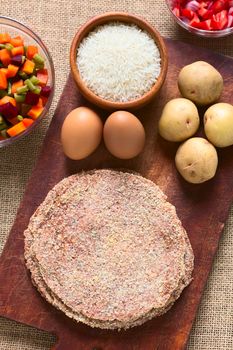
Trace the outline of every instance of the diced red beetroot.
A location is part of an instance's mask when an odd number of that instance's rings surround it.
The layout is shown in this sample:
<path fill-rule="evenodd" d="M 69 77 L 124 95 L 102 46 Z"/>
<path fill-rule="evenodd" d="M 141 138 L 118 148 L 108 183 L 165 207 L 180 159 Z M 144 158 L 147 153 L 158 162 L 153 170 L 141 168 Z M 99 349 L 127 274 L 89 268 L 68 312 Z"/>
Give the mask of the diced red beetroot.
<path fill-rule="evenodd" d="M 34 105 L 36 105 L 37 104 L 39 100 L 39 95 L 37 94 L 32 93 L 34 92 L 29 91 L 26 93 L 25 104 Z"/>
<path fill-rule="evenodd" d="M 49 96 L 51 92 L 51 87 L 49 86 L 45 86 L 41 88 L 41 90 L 40 95 L 45 97 L 49 97 Z"/>
<path fill-rule="evenodd" d="M 11 59 L 11 64 L 15 65 L 16 66 L 21 66 L 22 64 L 22 55 L 15 55 L 17 56 L 13 56 Z"/>
<path fill-rule="evenodd" d="M 10 121 L 11 118 L 16 118 L 18 114 L 18 109 L 9 102 L 0 106 L 0 114 L 2 114 L 6 119 Z"/>

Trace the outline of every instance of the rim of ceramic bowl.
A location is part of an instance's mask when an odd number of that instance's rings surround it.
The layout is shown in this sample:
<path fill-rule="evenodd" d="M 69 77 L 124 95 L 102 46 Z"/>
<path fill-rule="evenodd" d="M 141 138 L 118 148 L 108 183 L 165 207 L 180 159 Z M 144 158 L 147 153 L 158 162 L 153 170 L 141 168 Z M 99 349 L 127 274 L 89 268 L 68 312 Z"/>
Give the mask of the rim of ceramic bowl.
<path fill-rule="evenodd" d="M 35 129 L 48 112 L 52 102 L 54 94 L 55 86 L 55 71 L 53 61 L 49 51 L 47 47 L 43 42 L 41 38 L 30 28 L 25 24 L 13 18 L 6 16 L 0 16 L 0 25 L 5 25 L 13 28 L 14 29 L 22 31 L 33 39 L 45 53 L 48 61 L 51 74 L 50 82 L 51 92 L 49 97 L 40 116 L 33 122 L 33 124 L 20 134 L 10 138 L 4 140 L 0 140 L 0 148 L 10 145 L 29 134 L 33 129 Z"/>
<path fill-rule="evenodd" d="M 176 22 L 183 28 L 187 30 L 187 31 L 202 37 L 213 38 L 218 38 L 227 36 L 233 34 L 233 27 L 227 28 L 220 30 L 205 30 L 193 27 L 189 25 L 183 21 L 177 16 L 174 14 L 171 8 L 171 1 L 167 0 L 166 1 L 166 3 L 169 10 Z"/>
<path fill-rule="evenodd" d="M 75 35 L 72 42 L 70 50 L 70 62 L 72 74 L 77 86 L 86 99 L 98 106 L 105 109 L 110 109 L 114 110 L 118 109 L 135 109 L 140 108 L 150 102 L 159 91 L 163 84 L 166 76 L 168 65 L 168 57 L 166 45 L 160 33 L 147 22 L 146 20 L 139 16 L 123 12 L 108 12 L 93 17 L 81 26 Z M 112 21 L 116 21 L 135 24 L 140 28 L 148 32 L 155 42 L 159 50 L 161 58 L 161 71 L 155 83 L 149 91 L 139 98 L 125 102 L 118 102 L 110 101 L 100 97 L 87 87 L 79 72 L 76 61 L 77 57 L 77 50 L 82 40 L 96 27 Z"/>

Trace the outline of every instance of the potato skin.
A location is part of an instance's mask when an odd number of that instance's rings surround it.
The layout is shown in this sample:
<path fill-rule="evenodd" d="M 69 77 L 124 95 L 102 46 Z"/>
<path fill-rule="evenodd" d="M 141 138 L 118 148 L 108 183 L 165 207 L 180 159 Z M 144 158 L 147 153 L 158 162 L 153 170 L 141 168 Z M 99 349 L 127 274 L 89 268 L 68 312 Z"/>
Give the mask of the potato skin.
<path fill-rule="evenodd" d="M 205 133 L 207 137 L 211 143 L 218 147 L 225 147 L 233 145 L 233 105 L 226 103 L 217 103 L 208 108 L 204 115 L 204 127 Z"/>
<path fill-rule="evenodd" d="M 207 105 L 216 102 L 219 98 L 221 94 L 223 87 L 223 79 L 221 75 L 213 66 L 206 62 L 202 61 L 197 61 L 193 63 L 182 68 L 179 74 L 178 79 L 178 86 L 182 96 L 191 100 L 195 103 L 199 105 Z"/>
<path fill-rule="evenodd" d="M 159 132 L 162 137 L 167 140 L 177 142 L 183 141 L 190 137 L 194 135 L 197 130 L 199 126 L 200 122 L 198 111 L 194 103 L 187 99 L 183 98 L 176 98 L 169 101 L 165 106 L 162 112 L 161 117 L 159 121 Z"/>
<path fill-rule="evenodd" d="M 176 167 L 179 172 L 184 179 L 189 182 L 195 184 L 202 183 L 209 180 L 214 177 L 217 169 L 218 162 L 218 158 L 216 150 L 214 146 L 207 140 L 203 138 L 198 137 L 194 137 L 184 142 L 178 149 L 175 157 L 175 161 Z"/>

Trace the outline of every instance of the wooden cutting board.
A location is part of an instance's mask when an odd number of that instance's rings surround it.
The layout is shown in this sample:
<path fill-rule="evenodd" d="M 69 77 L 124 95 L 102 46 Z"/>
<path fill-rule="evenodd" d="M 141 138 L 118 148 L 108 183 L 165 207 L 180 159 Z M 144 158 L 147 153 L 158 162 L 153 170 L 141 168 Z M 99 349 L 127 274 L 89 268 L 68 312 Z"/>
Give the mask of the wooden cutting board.
<path fill-rule="evenodd" d="M 62 123 L 69 111 L 81 105 L 90 105 L 80 96 L 70 75 L 46 136 L 38 161 L 29 181 L 14 224 L 0 260 L 0 315 L 53 333 L 57 335 L 58 341 L 53 349 L 66 350 L 170 350 L 180 350 L 185 348 L 200 300 L 229 210 L 233 197 L 233 166 L 232 147 L 218 151 L 219 155 L 219 167 L 216 177 L 209 182 L 199 185 L 191 185 L 182 180 L 175 170 L 174 163 L 174 156 L 177 148 L 177 144 L 166 142 L 159 137 L 157 131 L 157 122 L 164 104 L 170 99 L 179 96 L 176 82 L 179 70 L 185 65 L 197 60 L 204 60 L 212 64 L 220 71 L 224 78 L 224 91 L 222 97 L 222 101 L 233 103 L 233 59 L 216 54 L 210 51 L 172 40 L 166 40 L 169 53 L 169 68 L 166 81 L 159 95 L 151 104 L 135 113 L 142 121 L 145 127 L 147 138 L 145 150 L 138 158 L 129 161 L 118 160 L 111 156 L 102 144 L 96 152 L 85 160 L 79 161 L 72 161 L 65 158 L 62 151 L 59 136 Z M 134 169 L 160 186 L 168 196 L 169 201 L 176 206 L 178 215 L 188 233 L 195 255 L 195 267 L 193 275 L 193 281 L 168 313 L 141 326 L 125 331 L 111 331 L 92 329 L 87 326 L 74 322 L 46 302 L 32 285 L 29 274 L 25 268 L 23 252 L 24 243 L 23 238 L 23 232 L 27 226 L 30 217 L 52 187 L 63 178 L 82 169 L 104 168 L 106 167 Z M 99 111 L 104 120 L 109 112 Z M 200 111 L 202 117 L 204 111 Z"/>

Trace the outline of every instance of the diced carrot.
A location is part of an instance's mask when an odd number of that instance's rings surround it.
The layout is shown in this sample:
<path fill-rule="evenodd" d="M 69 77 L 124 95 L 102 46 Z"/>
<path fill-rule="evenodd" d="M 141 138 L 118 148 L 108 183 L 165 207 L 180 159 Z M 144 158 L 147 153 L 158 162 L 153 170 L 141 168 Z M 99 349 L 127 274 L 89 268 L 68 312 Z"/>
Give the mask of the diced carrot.
<path fill-rule="evenodd" d="M 6 76 L 7 78 L 8 69 L 6 68 L 0 68 L 0 72 L 1 70 Z"/>
<path fill-rule="evenodd" d="M 39 80 L 39 85 L 44 86 L 47 84 L 48 80 L 48 70 L 46 69 L 40 69 L 40 71 L 39 69 L 37 73 L 37 77 Z"/>
<path fill-rule="evenodd" d="M 0 100 L 0 105 L 2 105 L 10 102 L 12 105 L 16 107 L 16 102 L 14 98 L 6 95 L 7 96 L 5 96 L 1 99 Z"/>
<path fill-rule="evenodd" d="M 26 130 L 26 128 L 23 122 L 20 122 L 18 123 L 12 127 L 7 130 L 8 135 L 12 137 L 17 135 L 25 130 Z"/>
<path fill-rule="evenodd" d="M 27 47 L 27 53 L 26 55 L 29 60 L 33 59 L 33 57 L 37 52 L 38 54 L 38 48 L 36 46 L 30 45 Z"/>
<path fill-rule="evenodd" d="M 7 78 L 5 73 L 0 70 L 0 89 L 6 89 L 8 84 L 7 83 Z"/>
<path fill-rule="evenodd" d="M 11 57 L 10 53 L 7 49 L 4 49 L 0 50 L 0 59 L 4 66 L 8 66 L 9 62 L 10 64 Z"/>
<path fill-rule="evenodd" d="M 17 46 L 19 47 L 15 47 L 11 50 L 12 56 L 21 55 L 25 54 L 24 53 L 24 47 L 22 46 Z"/>
<path fill-rule="evenodd" d="M 35 63 L 33 61 L 26 59 L 26 60 L 22 68 L 23 69 L 21 70 L 27 74 L 32 74 L 35 66 Z"/>
<path fill-rule="evenodd" d="M 19 69 L 19 67 L 11 64 L 9 64 L 7 70 L 8 68 L 7 77 L 10 78 L 14 77 L 17 73 Z"/>
<path fill-rule="evenodd" d="M 9 34 L 7 33 L 0 33 L 0 43 L 2 44 L 9 43 L 11 40 L 11 38 Z"/>
<path fill-rule="evenodd" d="M 36 106 L 41 107 L 43 107 L 43 102 L 41 97 L 40 97 L 38 102 Z"/>
<path fill-rule="evenodd" d="M 18 36 L 14 38 L 11 38 L 10 43 L 15 47 L 24 46 L 24 42 L 22 38 L 19 36 Z"/>
<path fill-rule="evenodd" d="M 44 96 L 41 96 L 40 98 L 42 101 L 43 106 L 45 106 L 48 100 L 48 98 Z"/>
<path fill-rule="evenodd" d="M 24 118 L 22 121 L 24 125 L 26 128 L 33 124 L 34 120 L 28 118 Z"/>
<path fill-rule="evenodd" d="M 36 105 L 37 106 L 33 106 L 29 111 L 27 114 L 29 116 L 34 120 L 36 120 L 41 114 L 44 108 L 40 106 Z"/>
<path fill-rule="evenodd" d="M 25 84 L 23 84 L 23 80 L 22 79 L 17 81 L 13 83 L 12 84 L 11 90 L 12 94 L 13 94 L 17 92 L 17 88 L 21 87 Z"/>

